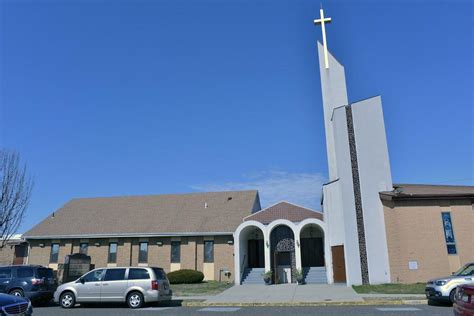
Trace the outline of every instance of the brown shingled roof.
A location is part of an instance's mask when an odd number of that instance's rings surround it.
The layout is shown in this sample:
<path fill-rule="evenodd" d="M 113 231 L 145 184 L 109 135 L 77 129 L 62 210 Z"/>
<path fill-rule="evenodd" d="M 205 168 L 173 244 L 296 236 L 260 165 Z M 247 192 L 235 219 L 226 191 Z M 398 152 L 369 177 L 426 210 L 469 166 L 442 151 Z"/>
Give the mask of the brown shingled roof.
<path fill-rule="evenodd" d="M 315 218 L 323 221 L 323 213 L 299 206 L 286 202 L 280 202 L 276 204 L 264 209 L 244 218 L 244 221 L 248 221 L 253 220 L 260 222 L 264 224 L 268 224 L 277 219 L 286 219 L 293 222 L 300 222 L 308 218 Z"/>
<path fill-rule="evenodd" d="M 24 238 L 55 237 L 107 236 L 138 235 L 149 235 L 205 233 L 215 232 L 220 233 L 233 233 L 244 217 L 261 208 L 257 190 L 247 191 L 218 192 L 160 195 L 73 199 L 40 223 L 24 234 Z"/>
<path fill-rule="evenodd" d="M 474 186 L 445 185 L 434 185 L 412 184 L 393 184 L 394 190 L 380 192 L 380 197 L 385 200 L 400 199 L 474 199 Z"/>

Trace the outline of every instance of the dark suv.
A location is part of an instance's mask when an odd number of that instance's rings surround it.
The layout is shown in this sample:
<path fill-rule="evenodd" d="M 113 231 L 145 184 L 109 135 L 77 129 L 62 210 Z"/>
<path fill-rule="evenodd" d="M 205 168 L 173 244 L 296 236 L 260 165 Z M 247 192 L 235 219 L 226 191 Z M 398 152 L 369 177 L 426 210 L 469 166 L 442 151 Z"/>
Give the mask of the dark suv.
<path fill-rule="evenodd" d="M 17 296 L 26 297 L 33 301 L 40 302 L 46 302 L 52 299 L 54 292 L 57 287 L 57 282 L 54 277 L 52 269 L 36 265 L 23 265 L 21 266 L 4 266 L 0 267 L 0 293 L 4 293 Z"/>

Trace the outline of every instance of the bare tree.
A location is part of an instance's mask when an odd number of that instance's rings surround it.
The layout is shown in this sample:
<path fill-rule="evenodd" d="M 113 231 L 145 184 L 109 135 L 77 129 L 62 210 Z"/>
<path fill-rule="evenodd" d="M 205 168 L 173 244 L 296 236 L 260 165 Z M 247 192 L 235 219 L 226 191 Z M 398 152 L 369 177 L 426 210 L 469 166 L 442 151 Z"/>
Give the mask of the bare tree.
<path fill-rule="evenodd" d="M 17 231 L 25 216 L 33 185 L 33 181 L 27 174 L 26 164 L 21 165 L 19 154 L 15 152 L 3 149 L 0 149 L 0 188 L 1 192 L 0 201 L 0 248 L 3 248 Z"/>

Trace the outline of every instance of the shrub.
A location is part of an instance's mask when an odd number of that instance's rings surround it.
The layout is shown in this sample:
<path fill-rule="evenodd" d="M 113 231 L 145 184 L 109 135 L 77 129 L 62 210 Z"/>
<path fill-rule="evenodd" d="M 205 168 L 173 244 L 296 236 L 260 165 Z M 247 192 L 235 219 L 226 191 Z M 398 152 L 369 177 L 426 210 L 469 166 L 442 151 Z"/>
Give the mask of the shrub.
<path fill-rule="evenodd" d="M 202 272 L 194 270 L 186 269 L 181 269 L 183 270 L 179 270 L 168 273 L 167 276 L 171 284 L 197 283 L 201 283 L 202 282 L 204 278 L 204 274 Z"/>
<path fill-rule="evenodd" d="M 263 279 L 266 280 L 271 280 L 272 276 L 272 270 L 269 270 L 265 272 L 262 275 Z"/>

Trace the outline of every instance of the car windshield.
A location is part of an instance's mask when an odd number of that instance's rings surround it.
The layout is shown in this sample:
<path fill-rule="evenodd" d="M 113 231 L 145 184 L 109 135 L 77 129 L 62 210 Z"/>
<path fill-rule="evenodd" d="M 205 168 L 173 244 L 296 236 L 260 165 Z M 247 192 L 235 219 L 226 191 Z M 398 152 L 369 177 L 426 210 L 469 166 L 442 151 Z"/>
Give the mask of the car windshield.
<path fill-rule="evenodd" d="M 464 266 L 456 272 L 455 271 L 455 275 L 462 276 L 467 276 L 474 275 L 474 264 L 468 264 Z"/>

